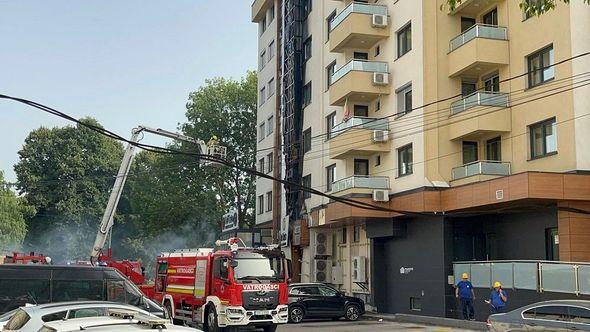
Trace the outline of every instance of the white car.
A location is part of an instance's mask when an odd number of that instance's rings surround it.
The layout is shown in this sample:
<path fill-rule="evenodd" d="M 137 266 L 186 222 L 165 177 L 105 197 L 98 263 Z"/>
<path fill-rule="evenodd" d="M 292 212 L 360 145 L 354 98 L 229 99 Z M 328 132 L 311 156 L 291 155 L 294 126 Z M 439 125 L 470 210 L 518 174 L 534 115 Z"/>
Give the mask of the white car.
<path fill-rule="evenodd" d="M 86 318 L 72 319 L 64 321 L 54 321 L 46 323 L 38 332 L 67 332 L 72 331 L 113 332 L 133 331 L 142 330 L 154 330 L 176 332 L 192 331 L 193 332 L 202 331 L 188 327 L 174 326 L 169 320 L 160 318 L 152 315 L 146 315 L 132 311 L 118 310 L 109 310 L 109 316 Z"/>
<path fill-rule="evenodd" d="M 66 321 L 88 317 L 92 317 L 109 316 L 109 310 L 124 310 L 131 311 L 151 317 L 157 318 L 159 317 L 150 314 L 146 311 L 137 308 L 133 306 L 114 302 L 90 301 L 81 301 L 79 302 L 71 302 L 53 303 L 29 306 L 22 307 L 0 316 L 0 324 L 3 324 L 2 331 L 36 332 L 43 327 L 44 323 L 55 321 Z"/>

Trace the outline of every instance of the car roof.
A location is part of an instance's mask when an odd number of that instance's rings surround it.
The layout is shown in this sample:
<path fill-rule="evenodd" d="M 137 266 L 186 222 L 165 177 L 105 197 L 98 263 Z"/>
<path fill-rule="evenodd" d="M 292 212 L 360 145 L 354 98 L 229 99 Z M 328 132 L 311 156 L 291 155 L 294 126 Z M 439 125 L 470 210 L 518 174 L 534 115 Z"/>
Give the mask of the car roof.
<path fill-rule="evenodd" d="M 0 270 L 3 268 L 11 268 L 18 267 L 19 269 L 38 270 L 66 270 L 79 269 L 103 271 L 106 270 L 113 270 L 113 268 L 101 266 L 81 265 L 58 265 L 36 264 L 0 264 Z"/>
<path fill-rule="evenodd" d="M 534 303 L 526 306 L 527 308 L 540 306 L 555 305 L 569 305 L 582 306 L 590 309 L 590 301 L 586 300 L 568 299 L 564 299 L 562 300 L 551 300 Z"/>
<path fill-rule="evenodd" d="M 151 326 L 146 324 L 139 324 L 137 320 L 105 316 L 101 317 L 93 317 L 73 319 L 65 321 L 58 321 L 48 322 L 43 325 L 57 330 L 58 331 L 77 331 L 81 330 L 96 331 L 111 331 L 134 330 L 151 330 Z M 166 324 L 166 330 L 176 331 L 198 331 L 193 329 L 181 328 L 176 329 L 176 327 L 171 324 Z"/>
<path fill-rule="evenodd" d="M 309 286 L 329 286 L 322 283 L 293 283 L 288 286 L 290 287 Z"/>
<path fill-rule="evenodd" d="M 124 308 L 142 313 L 146 313 L 145 311 L 139 308 L 126 304 L 116 302 L 98 301 L 77 301 L 75 302 L 67 302 L 51 303 L 31 306 L 21 307 L 22 310 L 26 312 L 30 315 L 43 315 L 41 314 L 65 310 L 69 310 L 100 307 L 109 308 L 109 307 Z"/>

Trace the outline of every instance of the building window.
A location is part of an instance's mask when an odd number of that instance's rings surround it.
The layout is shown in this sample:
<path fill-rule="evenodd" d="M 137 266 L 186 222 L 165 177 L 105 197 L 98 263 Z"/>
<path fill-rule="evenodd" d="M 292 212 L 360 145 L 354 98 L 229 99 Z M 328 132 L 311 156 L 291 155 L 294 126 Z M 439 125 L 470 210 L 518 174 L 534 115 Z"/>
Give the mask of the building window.
<path fill-rule="evenodd" d="M 379 155 L 376 156 L 375 165 L 376 167 L 381 165 L 381 156 Z"/>
<path fill-rule="evenodd" d="M 495 73 L 483 79 L 484 90 L 488 92 L 499 92 L 500 82 L 498 73 Z"/>
<path fill-rule="evenodd" d="M 303 0 L 302 3 L 303 3 L 304 17 L 307 18 L 307 17 L 310 13 L 312 10 L 312 0 Z"/>
<path fill-rule="evenodd" d="M 498 137 L 491 139 L 486 142 L 486 159 L 492 161 L 500 161 L 501 159 L 501 137 Z"/>
<path fill-rule="evenodd" d="M 422 309 L 421 298 L 414 297 L 410 297 L 410 309 L 413 311 L 422 311 Z"/>
<path fill-rule="evenodd" d="M 462 79 L 461 84 L 461 92 L 463 97 L 469 96 L 470 95 L 477 90 L 477 83 L 475 80 L 471 79 Z"/>
<path fill-rule="evenodd" d="M 405 146 L 398 149 L 398 176 L 403 176 L 407 175 L 412 174 L 413 170 L 413 148 L 411 144 Z"/>
<path fill-rule="evenodd" d="M 259 60 L 259 70 L 262 70 L 264 67 L 266 63 L 266 51 L 262 51 L 264 52 L 261 52 Z"/>
<path fill-rule="evenodd" d="M 310 82 L 303 86 L 303 106 L 304 108 L 310 104 L 311 104 L 312 96 L 312 83 Z"/>
<path fill-rule="evenodd" d="M 334 164 L 327 167 L 326 168 L 326 191 L 328 192 L 332 191 L 332 186 L 335 180 L 336 170 L 336 164 Z"/>
<path fill-rule="evenodd" d="M 262 159 L 259 159 L 258 164 L 258 171 L 262 173 L 266 172 L 265 171 L 265 162 L 264 158 L 260 158 Z"/>
<path fill-rule="evenodd" d="M 468 164 L 476 161 L 479 160 L 478 153 L 478 142 L 467 141 L 462 141 L 462 145 L 463 165 Z"/>
<path fill-rule="evenodd" d="M 259 24 L 259 34 L 261 35 L 266 31 L 267 23 L 266 17 L 263 17 Z"/>
<path fill-rule="evenodd" d="M 269 24 L 274 20 L 275 16 L 275 9 L 274 4 L 269 10 Z"/>
<path fill-rule="evenodd" d="M 531 159 L 537 158 L 553 154 L 557 152 L 557 142 L 556 119 L 554 118 L 535 124 L 534 124 L 529 127 L 530 131 Z"/>
<path fill-rule="evenodd" d="M 270 61 L 273 57 L 274 59 L 275 53 L 276 55 L 275 40 L 271 41 L 268 47 L 268 52 L 269 56 L 268 57 L 268 61 Z"/>
<path fill-rule="evenodd" d="M 406 114 L 412 111 L 412 84 L 408 84 L 401 88 L 396 91 L 397 101 L 397 106 L 398 110 L 397 111 L 398 115 Z"/>
<path fill-rule="evenodd" d="M 360 242 L 360 231 L 361 227 L 358 225 L 357 225 L 353 227 L 353 242 L 356 243 Z"/>
<path fill-rule="evenodd" d="M 267 207 L 266 208 L 266 212 L 268 212 L 272 211 L 272 191 L 266 193 L 266 197 L 267 203 L 266 202 Z"/>
<path fill-rule="evenodd" d="M 377 112 L 381 110 L 381 100 L 379 99 L 377 99 L 375 103 L 375 112 Z"/>
<path fill-rule="evenodd" d="M 468 17 L 461 17 L 461 33 L 463 33 L 470 29 L 476 24 L 476 20 L 474 18 Z"/>
<path fill-rule="evenodd" d="M 259 141 L 262 141 L 266 136 L 265 128 L 265 124 L 264 122 L 259 125 L 259 130 L 258 134 L 259 138 Z"/>
<path fill-rule="evenodd" d="M 259 102 L 261 106 L 264 102 L 265 102 L 267 98 L 266 97 L 266 88 L 264 87 L 263 86 L 260 90 L 260 100 Z"/>
<path fill-rule="evenodd" d="M 354 175 L 357 176 L 368 176 L 369 174 L 369 161 L 366 159 L 354 159 Z"/>
<path fill-rule="evenodd" d="M 304 42 L 303 49 L 304 47 L 304 61 L 305 61 L 309 60 L 312 56 L 312 38 L 310 35 Z"/>
<path fill-rule="evenodd" d="M 311 131 L 311 127 L 310 127 L 303 132 L 303 153 L 307 153 L 307 152 L 311 151 L 312 146 Z"/>
<path fill-rule="evenodd" d="M 369 57 L 368 53 L 364 52 L 354 52 L 353 54 L 353 58 L 357 60 L 364 60 L 368 61 L 368 57 Z"/>
<path fill-rule="evenodd" d="M 272 152 L 267 155 L 267 161 L 268 169 L 267 173 L 272 173 L 273 171 L 274 161 L 273 157 L 273 153 Z"/>
<path fill-rule="evenodd" d="M 529 7 L 532 6 L 536 7 L 537 6 L 540 4 L 540 0 L 525 0 L 525 1 Z M 533 15 L 531 11 L 525 11 L 524 15 L 525 19 L 525 20 L 531 18 Z"/>
<path fill-rule="evenodd" d="M 366 105 L 361 105 L 355 104 L 353 107 L 353 113 L 355 117 L 368 117 L 369 107 Z"/>
<path fill-rule="evenodd" d="M 412 46 L 411 33 L 411 23 L 410 23 L 397 32 L 398 46 L 398 58 L 404 55 L 411 50 Z"/>
<path fill-rule="evenodd" d="M 267 130 L 266 137 L 274 132 L 274 115 L 271 115 L 267 120 Z"/>
<path fill-rule="evenodd" d="M 259 195 L 258 198 L 258 211 L 257 211 L 259 215 L 263 214 L 264 212 L 264 195 Z"/>
<path fill-rule="evenodd" d="M 331 139 L 332 137 L 332 133 L 333 129 L 336 124 L 335 121 L 336 113 L 334 112 L 326 117 L 326 135 L 327 139 Z"/>
<path fill-rule="evenodd" d="M 311 174 L 307 175 L 302 178 L 302 186 L 306 188 L 311 188 Z M 311 197 L 311 193 L 308 191 L 303 191 L 303 195 L 304 199 L 312 198 Z"/>
<path fill-rule="evenodd" d="M 259 139 L 257 140 L 261 141 L 266 137 L 265 124 L 264 122 L 259 125 L 258 135 Z"/>
<path fill-rule="evenodd" d="M 327 84 L 326 89 L 328 89 L 332 83 L 332 78 L 335 72 L 336 62 L 337 61 L 333 61 L 327 68 L 326 66 Z"/>
<path fill-rule="evenodd" d="M 326 19 L 327 38 L 328 41 L 330 37 L 331 27 L 331 23 L 336 16 L 337 14 L 336 10 L 334 10 Z"/>
<path fill-rule="evenodd" d="M 375 54 L 374 56 L 376 57 L 380 55 L 380 45 L 378 45 L 375 47 L 375 51 L 374 55 Z"/>
<path fill-rule="evenodd" d="M 269 98 L 275 94 L 275 81 L 273 77 L 268 83 L 268 98 Z"/>
<path fill-rule="evenodd" d="M 551 66 L 554 64 L 554 56 L 553 45 L 551 45 L 529 56 L 528 57 L 528 72 L 529 88 L 542 84 L 548 81 L 553 79 L 555 74 L 554 67 Z"/>
<path fill-rule="evenodd" d="M 498 13 L 497 8 L 494 8 L 494 9 L 483 15 L 482 20 L 483 24 L 497 26 L 498 24 Z"/>
<path fill-rule="evenodd" d="M 341 234 L 341 237 L 340 244 L 346 244 L 347 242 L 347 227 L 343 227 Z"/>

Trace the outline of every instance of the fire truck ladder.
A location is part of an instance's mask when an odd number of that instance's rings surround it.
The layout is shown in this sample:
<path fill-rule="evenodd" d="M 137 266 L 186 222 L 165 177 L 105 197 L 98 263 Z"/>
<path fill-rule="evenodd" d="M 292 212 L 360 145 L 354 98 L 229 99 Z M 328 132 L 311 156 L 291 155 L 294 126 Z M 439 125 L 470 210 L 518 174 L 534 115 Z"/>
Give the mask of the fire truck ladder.
<path fill-rule="evenodd" d="M 285 180 L 295 183 L 301 183 L 303 164 L 301 142 L 303 115 L 302 110 L 303 64 L 303 53 L 302 49 L 303 41 L 303 0 L 284 0 L 284 9 L 283 52 L 284 56 L 283 63 L 282 87 L 283 105 L 283 141 L 284 147 L 283 151 L 285 162 Z M 286 199 L 286 211 L 290 224 L 299 219 L 303 194 L 300 189 L 289 185 L 285 185 Z"/>

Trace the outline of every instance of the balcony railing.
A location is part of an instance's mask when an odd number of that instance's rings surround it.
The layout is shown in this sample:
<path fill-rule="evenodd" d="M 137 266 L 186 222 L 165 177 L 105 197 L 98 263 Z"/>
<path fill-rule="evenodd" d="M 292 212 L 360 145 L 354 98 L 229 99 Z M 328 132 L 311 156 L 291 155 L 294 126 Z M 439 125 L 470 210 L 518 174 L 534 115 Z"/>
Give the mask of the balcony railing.
<path fill-rule="evenodd" d="M 343 133 L 352 128 L 357 129 L 380 130 L 388 130 L 389 126 L 389 120 L 380 118 L 356 117 L 356 116 L 348 119 L 333 127 L 330 136 L 332 138 L 338 135 Z"/>
<path fill-rule="evenodd" d="M 502 40 L 507 40 L 507 28 L 493 25 L 479 24 L 475 24 L 475 25 L 450 41 L 450 53 L 463 45 L 476 38 L 482 38 Z"/>
<path fill-rule="evenodd" d="M 509 107 L 509 95 L 506 93 L 486 91 L 477 91 L 462 99 L 452 103 L 451 106 L 451 115 L 454 115 L 476 106 L 484 106 Z"/>
<path fill-rule="evenodd" d="M 511 174 L 511 165 L 509 162 L 495 161 L 476 161 L 452 169 L 452 174 L 453 180 L 456 180 L 476 175 L 489 175 L 506 176 Z"/>
<path fill-rule="evenodd" d="M 388 11 L 386 6 L 379 5 L 375 5 L 356 3 L 353 2 L 348 6 L 330 22 L 330 32 L 334 29 L 341 23 L 350 15 L 354 13 L 367 14 L 374 15 L 372 14 L 381 15 L 388 15 Z"/>
<path fill-rule="evenodd" d="M 348 73 L 352 71 L 374 72 L 383 73 L 388 73 L 388 63 L 384 62 L 367 61 L 363 60 L 357 60 L 355 59 L 350 61 L 346 64 L 337 70 L 332 76 L 330 83 L 333 84 Z"/>
<path fill-rule="evenodd" d="M 457 262 L 453 263 L 455 282 L 460 280 L 462 273 L 469 273 L 472 285 L 477 288 L 491 288 L 496 281 L 500 282 L 504 288 L 514 289 L 535 290 L 539 292 L 553 292 L 590 295 L 590 263 L 567 262 L 557 261 L 491 261 L 469 262 Z"/>
<path fill-rule="evenodd" d="M 372 176 L 364 176 L 356 175 L 333 182 L 332 187 L 332 192 L 336 193 L 342 191 L 349 189 L 357 188 L 374 189 L 390 189 L 389 177 Z"/>

